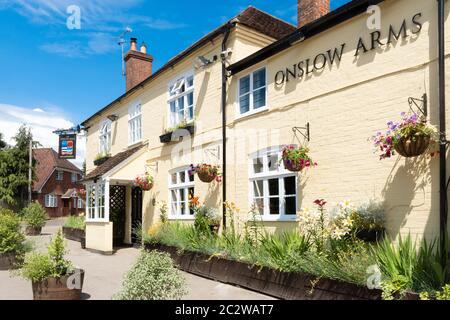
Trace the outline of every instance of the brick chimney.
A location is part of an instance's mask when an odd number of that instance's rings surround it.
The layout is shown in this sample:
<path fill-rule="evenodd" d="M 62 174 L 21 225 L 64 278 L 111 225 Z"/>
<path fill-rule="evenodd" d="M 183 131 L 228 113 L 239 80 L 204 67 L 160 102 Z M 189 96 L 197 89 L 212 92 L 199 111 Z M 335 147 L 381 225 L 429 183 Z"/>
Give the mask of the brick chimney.
<path fill-rule="evenodd" d="M 330 0 L 298 0 L 298 26 L 299 28 L 329 13 L 330 11 Z"/>
<path fill-rule="evenodd" d="M 147 78 L 152 75 L 152 67 L 153 57 L 147 54 L 147 46 L 143 42 L 139 51 L 137 51 L 137 38 L 130 38 L 130 50 L 126 55 L 124 59 L 126 64 L 126 91 L 128 91 L 143 81 Z"/>

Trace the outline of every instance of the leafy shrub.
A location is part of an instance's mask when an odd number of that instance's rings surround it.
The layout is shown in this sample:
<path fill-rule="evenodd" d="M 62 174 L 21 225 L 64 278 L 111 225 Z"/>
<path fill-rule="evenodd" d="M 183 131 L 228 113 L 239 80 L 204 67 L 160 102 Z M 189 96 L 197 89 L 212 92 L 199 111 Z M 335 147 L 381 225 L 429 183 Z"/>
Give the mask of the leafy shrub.
<path fill-rule="evenodd" d="M 47 216 L 45 209 L 38 203 L 36 202 L 32 202 L 34 203 L 30 203 L 27 207 L 23 209 L 23 213 L 24 219 L 29 226 L 37 228 L 40 228 L 44 226 L 46 222 Z"/>
<path fill-rule="evenodd" d="M 185 289 L 186 283 L 184 278 L 180 271 L 173 266 L 173 261 L 167 253 L 162 253 L 155 251 L 150 252 L 142 251 L 136 263 L 125 276 L 122 286 L 122 291 L 113 298 L 117 300 L 179 300 L 187 293 Z"/>
<path fill-rule="evenodd" d="M 24 245 L 25 237 L 21 230 L 20 219 L 11 211 L 3 210 L 0 214 L 0 253 L 14 253 L 18 254 L 23 253 L 25 249 Z"/>
<path fill-rule="evenodd" d="M 383 230 L 385 221 L 385 210 L 382 203 L 378 202 L 374 200 L 370 200 L 369 202 L 363 204 L 357 208 L 352 216 L 354 223 L 353 227 L 357 230 Z"/>
<path fill-rule="evenodd" d="M 84 216 L 71 216 L 67 218 L 65 222 L 64 227 L 82 230 L 85 230 L 86 225 Z"/>
<path fill-rule="evenodd" d="M 22 268 L 18 273 L 21 276 L 26 279 L 34 282 L 38 282 L 46 279 L 50 277 L 58 278 L 70 274 L 73 270 L 72 263 L 64 258 L 66 251 L 64 241 L 61 230 L 60 229 L 48 246 L 48 250 L 47 254 L 37 253 L 33 253 L 26 255 L 24 264 Z"/>

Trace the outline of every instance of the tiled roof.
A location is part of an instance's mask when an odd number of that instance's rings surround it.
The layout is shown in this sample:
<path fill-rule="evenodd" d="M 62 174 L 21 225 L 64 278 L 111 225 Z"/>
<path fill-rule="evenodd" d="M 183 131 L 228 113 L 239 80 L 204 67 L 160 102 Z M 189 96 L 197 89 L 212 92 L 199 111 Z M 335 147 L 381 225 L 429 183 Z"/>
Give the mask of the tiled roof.
<path fill-rule="evenodd" d="M 86 126 L 90 120 L 104 111 L 125 97 L 131 94 L 141 86 L 151 81 L 165 71 L 171 68 L 187 56 L 210 41 L 222 34 L 229 24 L 236 21 L 241 24 L 264 34 L 278 40 L 294 32 L 298 28 L 284 21 L 262 11 L 251 6 L 250 6 L 235 17 L 226 22 L 216 29 L 207 34 L 171 59 L 152 75 L 134 87 L 81 123 Z"/>
<path fill-rule="evenodd" d="M 70 171 L 75 172 L 82 174 L 81 170 L 69 161 L 66 159 L 60 159 L 57 152 L 51 148 L 43 148 L 39 149 L 33 149 L 33 157 L 36 161 L 36 173 L 37 179 L 33 185 L 33 191 L 39 191 L 44 185 L 50 176 L 56 168 Z"/>
<path fill-rule="evenodd" d="M 242 24 L 253 29 L 271 37 L 278 40 L 284 37 L 293 32 L 298 28 L 284 21 L 251 6 L 250 6 L 236 17 L 237 21 Z"/>
<path fill-rule="evenodd" d="M 111 170 L 133 155 L 144 147 L 146 145 L 139 145 L 139 146 L 129 149 L 123 152 L 117 154 L 109 159 L 99 166 L 98 166 L 91 172 L 85 177 L 84 181 L 97 179 L 98 178 Z"/>

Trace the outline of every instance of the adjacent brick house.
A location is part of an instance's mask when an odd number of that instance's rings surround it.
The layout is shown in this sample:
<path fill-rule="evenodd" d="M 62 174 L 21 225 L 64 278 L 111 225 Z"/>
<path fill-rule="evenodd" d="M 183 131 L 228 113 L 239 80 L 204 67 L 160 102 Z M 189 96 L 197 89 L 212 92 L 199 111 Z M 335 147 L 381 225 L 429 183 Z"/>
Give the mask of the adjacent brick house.
<path fill-rule="evenodd" d="M 49 217 L 58 217 L 77 214 L 84 211 L 84 201 L 77 196 L 76 189 L 80 189 L 84 187 L 80 182 L 82 178 L 82 171 L 68 160 L 63 159 L 59 159 L 57 152 L 50 148 L 34 149 L 33 154 L 36 161 L 36 171 L 37 179 L 34 183 L 32 197 L 33 201 L 38 201 L 46 210 Z"/>

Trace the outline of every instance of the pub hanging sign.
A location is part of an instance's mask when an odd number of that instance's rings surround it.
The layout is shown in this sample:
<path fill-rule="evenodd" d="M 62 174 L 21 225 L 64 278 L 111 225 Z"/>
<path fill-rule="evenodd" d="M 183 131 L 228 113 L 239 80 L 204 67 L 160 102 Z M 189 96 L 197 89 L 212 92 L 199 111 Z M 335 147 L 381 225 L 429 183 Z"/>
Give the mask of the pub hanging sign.
<path fill-rule="evenodd" d="M 76 159 L 76 147 L 77 135 L 75 134 L 64 134 L 59 136 L 59 158 L 64 159 Z"/>

